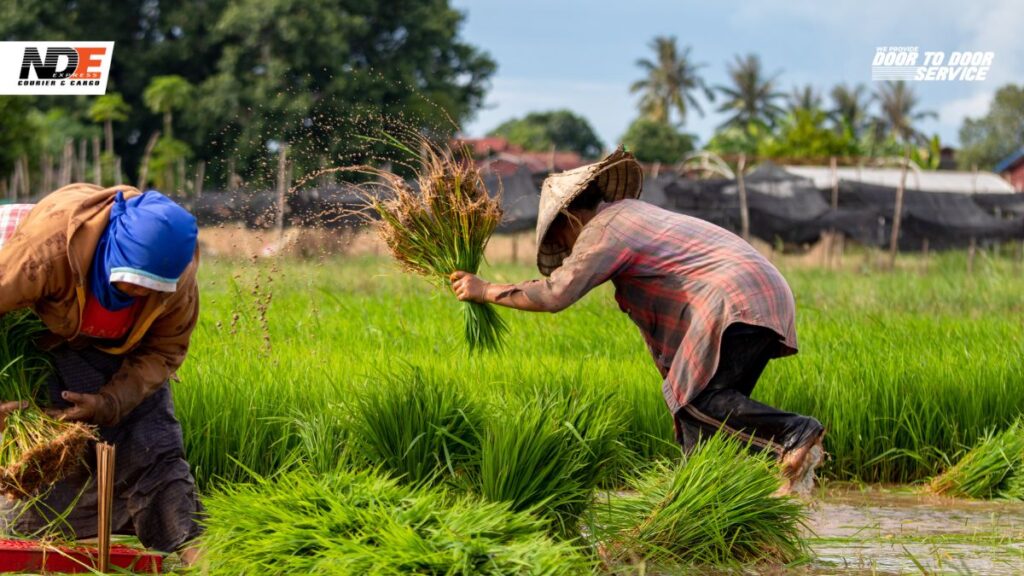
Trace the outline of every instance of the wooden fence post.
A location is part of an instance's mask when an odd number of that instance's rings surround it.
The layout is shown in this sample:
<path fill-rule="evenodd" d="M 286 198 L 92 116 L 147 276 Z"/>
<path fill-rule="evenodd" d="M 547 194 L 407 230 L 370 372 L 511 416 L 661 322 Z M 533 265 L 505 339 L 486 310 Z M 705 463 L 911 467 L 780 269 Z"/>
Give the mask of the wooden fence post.
<path fill-rule="evenodd" d="M 895 269 L 897 255 L 898 253 L 898 243 L 900 227 L 902 216 L 903 201 L 910 154 L 910 148 L 909 145 L 905 147 L 905 152 L 901 172 L 900 182 L 897 188 L 892 225 L 890 244 L 889 269 Z"/>
<path fill-rule="evenodd" d="M 744 180 L 744 171 L 746 163 L 746 157 L 745 153 L 741 153 L 739 158 L 737 172 L 739 201 L 740 205 L 741 235 L 745 241 L 750 241 L 750 232 L 749 211 Z"/>
<path fill-rule="evenodd" d="M 200 160 L 198 163 L 194 186 L 194 193 L 197 198 L 201 196 L 203 191 L 205 175 L 205 160 Z"/>
<path fill-rule="evenodd" d="M 100 139 L 98 136 L 94 136 L 92 140 L 92 145 L 94 164 L 94 183 L 102 186 L 103 182 L 102 177 L 102 167 L 101 150 Z"/>
<path fill-rule="evenodd" d="M 278 232 L 279 239 L 283 238 L 284 218 L 286 207 L 286 198 L 288 186 L 287 178 L 288 174 L 287 156 L 288 144 L 281 143 L 279 153 L 277 193 L 277 210 L 275 227 Z"/>

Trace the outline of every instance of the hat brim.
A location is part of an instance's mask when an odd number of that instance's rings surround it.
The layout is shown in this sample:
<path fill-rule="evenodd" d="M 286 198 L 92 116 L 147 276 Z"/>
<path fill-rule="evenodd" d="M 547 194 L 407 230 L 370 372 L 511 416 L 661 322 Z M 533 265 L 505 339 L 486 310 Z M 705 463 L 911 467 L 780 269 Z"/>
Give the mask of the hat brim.
<path fill-rule="evenodd" d="M 537 265 L 540 272 L 547 276 L 557 269 L 571 252 L 572 247 L 547 237 L 551 226 L 562 212 L 592 183 L 596 183 L 602 193 L 604 202 L 638 198 L 642 192 L 643 176 L 641 167 L 632 154 L 619 147 L 616 151 L 596 163 L 549 176 L 543 183 L 537 223 Z"/>

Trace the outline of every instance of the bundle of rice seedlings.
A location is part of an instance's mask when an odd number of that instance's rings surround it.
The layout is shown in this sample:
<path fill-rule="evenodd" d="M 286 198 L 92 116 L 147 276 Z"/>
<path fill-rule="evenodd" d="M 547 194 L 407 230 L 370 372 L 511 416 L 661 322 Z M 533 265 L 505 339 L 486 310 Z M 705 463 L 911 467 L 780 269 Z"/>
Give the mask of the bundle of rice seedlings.
<path fill-rule="evenodd" d="M 0 492 L 10 499 L 30 498 L 65 476 L 78 466 L 89 441 L 96 437 L 92 427 L 79 423 L 64 422 L 47 415 L 36 403 L 43 395 L 50 368 L 44 356 L 35 349 L 34 338 L 44 330 L 41 322 L 29 312 L 18 312 L 0 316 L 0 401 L 24 401 L 25 407 L 8 414 L 0 428 Z"/>
<path fill-rule="evenodd" d="M 371 383 L 353 400 L 350 437 L 356 450 L 376 466 L 405 481 L 417 484 L 455 478 L 478 466 L 480 436 L 483 420 L 478 405 L 451 383 L 428 377 L 418 368 L 398 370 Z"/>
<path fill-rule="evenodd" d="M 807 515 L 802 503 L 791 497 L 777 497 L 773 495 L 779 485 L 776 465 L 765 456 L 751 456 L 742 444 L 717 434 L 701 445 L 680 465 L 657 463 L 630 483 L 634 494 L 612 499 L 608 505 L 600 507 L 595 531 L 602 539 L 607 561 L 620 562 L 643 560 L 660 565 L 729 565 L 743 563 L 790 563 L 805 558 L 808 550 L 800 535 Z"/>
<path fill-rule="evenodd" d="M 446 290 L 451 272 L 460 271 L 476 273 L 483 261 L 485 246 L 502 219 L 500 200 L 489 195 L 479 171 L 468 152 L 460 154 L 458 159 L 451 151 L 420 138 L 420 153 L 415 152 L 397 140 L 389 137 L 391 143 L 419 159 L 420 165 L 415 169 L 418 191 L 413 189 L 400 175 L 370 167 L 363 170 L 378 177 L 391 194 L 389 198 L 371 194 L 367 196 L 370 206 L 379 218 L 373 222 L 392 255 L 409 271 L 431 278 Z M 491 305 L 467 302 L 463 304 L 465 338 L 471 351 L 480 349 L 493 350 L 499 347 L 508 327 Z"/>
<path fill-rule="evenodd" d="M 96 439 L 95 429 L 85 424 L 66 422 L 52 418 L 37 408 L 27 408 L 14 411 L 7 415 L 0 438 L 0 492 L 12 500 L 31 497 L 63 478 L 79 464 L 89 441 Z"/>
<path fill-rule="evenodd" d="M 1024 471 L 1024 423 L 1018 420 L 1002 432 L 989 431 L 979 441 L 958 463 L 932 480 L 929 488 L 937 494 L 948 496 L 987 499 L 999 497 L 1016 471 Z"/>
<path fill-rule="evenodd" d="M 262 479 L 250 484 L 232 484 L 204 499 L 207 515 L 201 545 L 204 551 L 199 569 L 205 574 L 309 574 L 332 575 L 368 574 L 521 575 L 576 575 L 592 572 L 591 563 L 575 546 L 554 540 L 545 534 L 543 523 L 527 514 L 512 512 L 506 505 L 481 501 L 476 497 L 456 496 L 441 488 L 407 486 L 373 471 L 341 471 L 319 476 L 303 470 L 294 470 L 270 479 Z"/>
<path fill-rule="evenodd" d="M 592 503 L 597 486 L 614 470 L 623 450 L 618 438 L 621 429 L 608 404 L 554 396 L 540 396 L 525 404 L 504 404 L 490 420 L 481 449 L 480 473 L 476 480 L 477 490 L 489 500 L 509 503 L 514 510 L 530 511 L 548 521 L 552 533 L 564 538 L 575 538 L 579 536 L 580 523 Z"/>

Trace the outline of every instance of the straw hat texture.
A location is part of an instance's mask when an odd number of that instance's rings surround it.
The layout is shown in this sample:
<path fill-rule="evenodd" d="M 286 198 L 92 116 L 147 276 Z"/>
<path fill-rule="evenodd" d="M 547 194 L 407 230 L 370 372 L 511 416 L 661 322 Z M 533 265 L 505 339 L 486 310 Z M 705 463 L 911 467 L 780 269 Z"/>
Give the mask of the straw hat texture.
<path fill-rule="evenodd" d="M 544 276 L 551 274 L 571 252 L 572 248 L 554 239 L 546 238 L 551 226 L 561 212 L 594 181 L 603 193 L 603 201 L 608 202 L 638 198 L 642 189 L 643 176 L 641 167 L 632 154 L 619 147 L 616 151 L 596 163 L 548 176 L 543 183 L 538 212 L 537 233 L 537 267 Z"/>

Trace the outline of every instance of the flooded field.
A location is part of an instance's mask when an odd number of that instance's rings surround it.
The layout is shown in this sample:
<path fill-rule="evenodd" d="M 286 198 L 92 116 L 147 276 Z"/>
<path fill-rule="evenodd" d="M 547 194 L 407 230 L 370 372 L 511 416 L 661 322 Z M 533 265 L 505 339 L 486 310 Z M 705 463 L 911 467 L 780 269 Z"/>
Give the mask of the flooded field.
<path fill-rule="evenodd" d="M 1024 503 L 953 500 L 929 495 L 916 488 L 882 488 L 832 484 L 823 490 L 813 510 L 810 523 L 814 534 L 809 540 L 816 557 L 808 573 L 816 574 L 968 574 L 1007 575 L 1024 573 Z"/>

